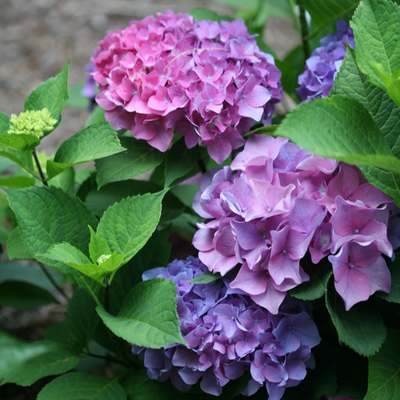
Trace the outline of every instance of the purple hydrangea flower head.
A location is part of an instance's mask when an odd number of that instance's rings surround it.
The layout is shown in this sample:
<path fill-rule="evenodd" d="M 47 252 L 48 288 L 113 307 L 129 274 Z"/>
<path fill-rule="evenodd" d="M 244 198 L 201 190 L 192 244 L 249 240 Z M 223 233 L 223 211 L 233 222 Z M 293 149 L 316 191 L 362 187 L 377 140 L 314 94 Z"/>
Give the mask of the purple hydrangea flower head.
<path fill-rule="evenodd" d="M 392 258 L 393 252 L 400 244 L 395 232 L 400 230 L 399 210 L 390 197 L 368 183 L 356 167 L 312 155 L 285 139 L 253 135 L 247 141 L 243 151 L 237 154 L 230 167 L 212 170 L 205 174 L 194 200 L 193 208 L 207 221 L 198 225 L 199 229 L 194 236 L 193 244 L 199 251 L 199 258 L 209 270 L 225 275 L 239 264 L 239 271 L 230 283 L 231 288 L 245 292 L 257 304 L 265 308 L 272 314 L 278 314 L 287 292 L 310 279 L 301 266 L 308 250 L 315 265 L 327 255 L 333 267 L 336 291 L 343 297 L 347 310 L 358 302 L 367 300 L 375 291 L 390 292 L 390 274 L 382 254 Z M 282 347 L 289 352 L 298 350 L 290 347 Z"/>
<path fill-rule="evenodd" d="M 204 392 L 217 396 L 221 394 L 225 385 L 243 375 L 246 371 L 250 372 L 251 377 L 243 394 L 250 395 L 265 385 L 270 399 L 280 400 L 286 387 L 296 386 L 305 378 L 312 350 L 321 340 L 316 326 L 307 311 L 306 303 L 288 296 L 284 302 L 280 313 L 273 315 L 259 306 L 247 295 L 240 290 L 234 290 L 230 287 L 231 277 L 224 277 L 208 284 L 195 284 L 187 282 L 207 272 L 207 267 L 197 258 L 190 257 L 185 261 L 175 260 L 165 268 L 155 268 L 144 273 L 142 279 L 165 278 L 173 281 L 177 288 L 178 297 L 177 302 L 182 334 L 188 345 L 179 344 L 170 346 L 165 349 L 152 349 L 133 346 L 132 351 L 142 359 L 151 379 L 163 381 L 169 378 L 175 387 L 182 391 L 188 391 L 197 381 Z"/>
<path fill-rule="evenodd" d="M 273 57 L 261 51 L 241 19 L 231 22 L 197 21 L 187 14 L 176 14 L 169 11 L 164 15 L 151 16 L 139 21 L 131 21 L 126 29 L 108 33 L 91 59 L 95 69 L 92 74 L 100 89 L 95 101 L 105 110 L 105 117 L 115 128 L 131 130 L 135 138 L 142 139 L 161 151 L 166 151 L 172 139 L 174 130 L 184 137 L 188 148 L 192 148 L 198 143 L 206 145 L 210 156 L 220 164 L 235 150 L 244 144 L 243 136 L 257 120 L 267 125 L 271 123 L 271 117 L 275 110 L 275 104 L 282 101 L 281 73 L 275 65 Z"/>
<path fill-rule="evenodd" d="M 346 51 L 345 42 L 355 50 L 355 43 L 353 31 L 343 20 L 336 21 L 337 33 L 329 35 L 320 40 L 320 47 L 314 50 L 311 56 L 306 62 L 306 70 L 298 77 L 298 82 L 301 86 L 295 90 L 304 102 L 319 97 L 327 97 L 333 85 L 334 80 L 344 58 Z"/>

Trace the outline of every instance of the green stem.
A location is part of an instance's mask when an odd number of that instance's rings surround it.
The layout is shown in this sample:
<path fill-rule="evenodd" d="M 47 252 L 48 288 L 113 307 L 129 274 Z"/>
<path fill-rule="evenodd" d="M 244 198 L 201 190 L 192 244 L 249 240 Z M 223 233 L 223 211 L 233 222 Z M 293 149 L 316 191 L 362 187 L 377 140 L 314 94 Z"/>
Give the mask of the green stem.
<path fill-rule="evenodd" d="M 35 160 L 36 165 L 37 167 L 42 181 L 45 186 L 49 186 L 47 182 L 41 167 L 37 156 L 36 151 L 34 148 L 32 153 Z"/>
<path fill-rule="evenodd" d="M 310 57 L 311 53 L 310 50 L 310 46 L 308 40 L 306 39 L 309 35 L 309 31 L 308 26 L 306 19 L 305 11 L 306 10 L 299 6 L 300 10 L 300 18 L 301 32 L 303 47 L 303 52 L 306 60 Z"/>
<path fill-rule="evenodd" d="M 129 368 L 131 367 L 127 364 L 112 357 L 106 356 L 97 355 L 90 352 L 89 352 L 84 353 L 84 354 L 91 357 L 103 359 L 105 360 L 114 362 L 124 366 L 127 368 Z"/>
<path fill-rule="evenodd" d="M 57 283 L 51 275 L 47 270 L 45 266 L 41 263 L 39 263 L 40 266 L 43 272 L 55 288 L 62 296 L 67 302 L 68 303 L 70 299 L 68 298 L 62 289 Z"/>

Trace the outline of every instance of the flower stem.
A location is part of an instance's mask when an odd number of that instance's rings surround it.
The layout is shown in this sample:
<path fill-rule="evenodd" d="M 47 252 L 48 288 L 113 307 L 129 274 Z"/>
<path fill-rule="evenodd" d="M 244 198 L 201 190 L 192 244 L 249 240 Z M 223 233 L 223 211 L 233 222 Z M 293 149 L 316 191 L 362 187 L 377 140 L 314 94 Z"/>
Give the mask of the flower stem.
<path fill-rule="evenodd" d="M 68 298 L 62 289 L 57 283 L 51 275 L 47 270 L 43 264 L 39 262 L 39 264 L 43 272 L 55 288 L 63 297 L 67 302 L 68 303 L 70 299 Z"/>
<path fill-rule="evenodd" d="M 306 61 L 310 56 L 311 55 L 309 42 L 306 38 L 309 36 L 309 32 L 308 25 L 306 20 L 305 9 L 301 7 L 299 7 L 300 11 L 300 16 L 299 16 L 301 28 L 301 33 L 303 46 L 303 50 L 305 58 Z"/>
<path fill-rule="evenodd" d="M 37 167 L 42 181 L 45 186 L 48 186 L 48 184 L 45 177 L 41 167 L 37 156 L 36 151 L 34 148 L 32 153 L 35 160 L 36 165 Z"/>

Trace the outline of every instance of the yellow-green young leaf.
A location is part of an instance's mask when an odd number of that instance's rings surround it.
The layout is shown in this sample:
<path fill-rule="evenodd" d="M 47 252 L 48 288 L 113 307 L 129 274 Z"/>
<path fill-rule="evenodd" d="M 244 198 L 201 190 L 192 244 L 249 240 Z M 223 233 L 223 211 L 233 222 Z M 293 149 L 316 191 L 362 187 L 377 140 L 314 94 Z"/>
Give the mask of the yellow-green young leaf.
<path fill-rule="evenodd" d="M 0 135 L 0 146 L 7 147 L 5 148 L 10 148 L 21 151 L 29 151 L 36 147 L 40 143 L 40 139 L 36 136 L 23 134 L 11 134 L 5 133 Z"/>
<path fill-rule="evenodd" d="M 383 0 L 363 0 L 355 13 L 351 22 L 351 26 L 354 31 L 357 52 L 357 63 L 362 72 L 366 74 L 373 84 L 385 90 L 392 99 L 400 106 L 400 9 L 399 5 L 391 1 Z"/>
<path fill-rule="evenodd" d="M 345 13 L 353 9 L 358 4 L 360 0 L 298 0 L 297 4 L 307 10 L 310 14 L 318 30 L 330 22 L 335 20 Z"/>
<path fill-rule="evenodd" d="M 395 157 L 387 142 L 376 125 L 372 117 L 362 104 L 351 98 L 340 96 L 334 96 L 327 98 L 319 99 L 303 104 L 288 115 L 278 129 L 274 132 L 274 136 L 284 136 L 310 152 L 327 158 L 331 158 L 351 164 L 374 166 L 389 171 L 400 174 L 400 159 Z"/>
<path fill-rule="evenodd" d="M 7 242 L 7 253 L 10 260 L 17 259 L 21 259 L 32 260 L 33 258 L 28 249 L 25 245 L 23 241 L 19 232 L 18 228 L 16 228 L 11 232 Z"/>
<path fill-rule="evenodd" d="M 24 111 L 32 110 L 37 111 L 47 108 L 50 113 L 51 117 L 58 121 L 54 127 L 55 128 L 59 123 L 61 119 L 61 112 L 68 99 L 68 81 L 69 59 L 63 70 L 56 76 L 40 84 L 28 97 L 25 102 L 25 106 Z M 46 135 L 50 133 L 50 131 L 43 133 Z"/>
<path fill-rule="evenodd" d="M 115 251 L 119 254 L 126 254 L 123 263 L 128 262 L 146 243 L 156 228 L 161 214 L 161 202 L 167 191 L 165 190 L 154 194 L 148 194 L 124 199 L 120 202 L 109 207 L 102 217 L 97 230 L 97 234 L 105 240 L 113 252 Z"/>
<path fill-rule="evenodd" d="M 126 400 L 127 398 L 126 393 L 118 381 L 118 377 L 112 378 L 108 378 L 91 374 L 86 372 L 72 372 L 59 377 L 55 379 L 45 386 L 39 394 L 36 400 Z"/>
<path fill-rule="evenodd" d="M 92 125 L 75 134 L 64 142 L 58 149 L 55 155 L 54 162 L 48 162 L 49 169 L 48 174 L 50 178 L 70 166 L 80 164 L 97 159 L 103 158 L 126 150 L 121 145 L 115 130 L 108 122 Z"/>
<path fill-rule="evenodd" d="M 383 345 L 379 352 L 373 356 L 369 358 L 368 391 L 365 400 L 389 400 L 396 399 L 400 391 L 400 366 L 399 362 L 400 358 L 400 340 L 399 342 L 400 333 L 400 329 L 389 329 L 387 336 Z"/>
<path fill-rule="evenodd" d="M 8 383 L 15 383 L 21 386 L 30 386 L 38 380 L 44 377 L 49 376 L 62 374 L 71 370 L 78 364 L 80 357 L 74 353 L 67 347 L 57 342 L 43 341 L 42 345 L 46 347 L 47 351 L 34 357 L 30 358 L 24 362 L 18 364 L 7 372 L 0 384 L 1 385 Z"/>
<path fill-rule="evenodd" d="M 89 251 L 90 257 L 93 263 L 97 263 L 97 261 L 101 256 L 105 255 L 109 255 L 112 253 L 106 241 L 93 231 L 93 229 L 89 226 L 90 233 L 91 237 L 89 247 Z"/>
<path fill-rule="evenodd" d="M 153 348 L 161 348 L 172 344 L 179 343 L 186 344 L 181 334 L 179 318 L 176 309 L 176 287 L 172 281 L 164 279 L 152 279 L 138 284 L 129 292 L 118 315 L 115 317 L 107 313 L 100 304 L 96 309 L 105 324 L 114 334 L 135 345 Z"/>
<path fill-rule="evenodd" d="M 115 181 L 126 180 L 139 175 L 154 168 L 160 164 L 164 158 L 164 154 L 152 147 L 144 140 L 138 140 L 132 137 L 121 137 L 121 145 L 127 150 L 125 151 L 105 158 L 99 159 L 95 161 L 97 173 L 97 178 L 98 188 Z"/>

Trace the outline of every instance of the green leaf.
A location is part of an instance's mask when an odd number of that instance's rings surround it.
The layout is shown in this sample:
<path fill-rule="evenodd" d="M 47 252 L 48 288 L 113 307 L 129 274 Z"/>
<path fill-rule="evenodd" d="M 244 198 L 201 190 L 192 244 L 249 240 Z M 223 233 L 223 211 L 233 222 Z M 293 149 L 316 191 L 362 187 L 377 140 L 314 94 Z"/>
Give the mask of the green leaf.
<path fill-rule="evenodd" d="M 0 134 L 6 133 L 9 129 L 10 123 L 10 118 L 5 114 L 0 112 Z"/>
<path fill-rule="evenodd" d="M 103 282 L 104 278 L 117 270 L 120 266 L 124 257 L 124 254 L 120 255 L 115 252 L 111 255 L 109 259 L 99 265 L 94 264 L 78 249 L 68 243 L 64 242 L 64 243 L 57 244 L 51 247 L 46 254 L 42 254 L 38 256 L 46 257 L 54 261 L 63 263 L 81 272 L 104 286 Z"/>
<path fill-rule="evenodd" d="M 21 151 L 30 151 L 40 144 L 40 139 L 34 135 L 16 134 L 11 134 L 5 133 L 0 135 L 0 146 L 7 147 L 5 148 L 10 148 Z"/>
<path fill-rule="evenodd" d="M 107 242 L 96 233 L 95 233 L 91 227 L 89 227 L 91 238 L 89 246 L 89 251 L 90 257 L 93 263 L 96 263 L 99 258 L 103 255 L 109 255 L 112 253 L 109 246 L 108 246 Z"/>
<path fill-rule="evenodd" d="M 166 267 L 170 256 L 171 246 L 168 242 L 169 234 L 169 229 L 164 229 L 160 231 L 156 230 L 149 240 L 139 252 L 125 265 L 117 271 L 110 287 L 110 312 L 116 315 L 121 308 L 126 296 L 137 283 L 142 282 L 142 275 L 146 270 L 159 267 Z"/>
<path fill-rule="evenodd" d="M 288 115 L 278 129 L 274 132 L 274 136 L 282 136 L 287 138 L 312 153 L 329 158 L 333 158 L 351 164 L 358 164 L 374 166 L 400 174 L 400 160 L 394 156 L 390 148 L 368 111 L 358 101 L 342 96 L 334 96 L 329 98 L 319 99 L 305 103 Z"/>
<path fill-rule="evenodd" d="M 45 108 L 49 110 L 51 117 L 57 120 L 58 122 L 55 127 L 57 126 L 61 119 L 61 112 L 68 99 L 68 80 L 69 60 L 61 72 L 56 76 L 40 84 L 28 97 L 25 102 L 25 106 L 24 111 L 33 110 L 41 110 Z M 45 132 L 45 135 L 49 134 L 51 132 Z"/>
<path fill-rule="evenodd" d="M 77 365 L 80 359 L 81 358 L 69 349 L 60 343 L 43 341 L 43 345 L 48 347 L 48 351 L 45 353 L 32 358 L 21 364 L 19 364 L 4 375 L 4 379 L 0 384 L 15 383 L 21 386 L 30 386 L 38 380 L 47 376 L 62 374 L 69 371 Z"/>
<path fill-rule="evenodd" d="M 334 82 L 334 86 L 329 95 L 344 95 L 352 98 L 358 101 L 368 110 L 396 157 L 400 157 L 400 139 L 399 135 L 400 129 L 400 109 L 389 97 L 382 89 L 370 83 L 367 76 L 361 73 L 356 64 L 356 53 L 352 48 L 346 45 L 346 56 L 342 64 L 339 72 Z"/>
<path fill-rule="evenodd" d="M 47 164 L 49 179 L 59 173 L 63 170 L 71 166 L 80 164 L 97 159 L 106 157 L 126 150 L 120 144 L 116 131 L 109 123 L 101 123 L 100 124 L 92 125 L 77 133 L 62 143 L 55 155 L 54 161 L 48 161 Z"/>
<path fill-rule="evenodd" d="M 372 355 L 378 351 L 383 342 L 386 335 L 386 328 L 380 314 L 373 301 L 363 302 L 354 305 L 349 311 L 345 311 L 344 303 L 331 284 L 326 293 L 326 305 L 334 325 L 339 336 L 339 341 L 344 343 L 361 355 L 368 356 Z"/>
<path fill-rule="evenodd" d="M 84 348 L 88 348 L 88 343 L 95 331 L 100 320 L 98 315 L 95 310 L 96 304 L 86 291 L 82 290 L 77 290 L 69 303 L 66 315 L 66 324 L 70 339 L 80 352 Z"/>
<path fill-rule="evenodd" d="M 85 82 L 81 82 L 81 83 L 76 84 L 69 87 L 68 90 L 69 97 L 65 107 L 69 107 L 84 110 L 88 110 L 90 105 L 90 100 L 86 97 L 81 94 L 81 92 L 84 86 L 85 86 Z"/>
<path fill-rule="evenodd" d="M 318 0 L 298 0 L 297 3 L 299 6 L 307 10 L 310 14 L 313 21 L 317 27 L 318 30 L 331 21 L 335 20 L 345 13 L 353 9 L 359 2 L 359 0 L 326 0 L 322 1 Z"/>
<path fill-rule="evenodd" d="M 15 228 L 10 234 L 7 241 L 7 253 L 10 260 L 17 259 L 24 259 L 29 260 L 33 259 L 33 258 L 28 249 L 25 245 L 22 239 L 18 228 Z"/>
<path fill-rule="evenodd" d="M 64 170 L 56 176 L 53 177 L 47 181 L 50 186 L 53 186 L 59 188 L 72 195 L 74 194 L 75 190 L 75 171 L 73 167 L 68 167 L 68 168 Z"/>
<path fill-rule="evenodd" d="M 152 279 L 147 281 L 139 283 L 129 292 L 117 317 L 108 314 L 101 305 L 97 306 L 96 310 L 107 327 L 117 336 L 122 338 L 135 345 L 153 348 L 161 348 L 172 344 L 179 343 L 186 344 L 181 334 L 179 319 L 176 309 L 176 287 L 172 281 L 164 279 Z"/>
<path fill-rule="evenodd" d="M 181 200 L 183 204 L 187 207 L 192 208 L 192 205 L 195 194 L 197 193 L 200 187 L 198 184 L 187 184 L 183 185 L 179 185 L 175 186 L 170 189 L 170 193 L 174 194 L 177 198 Z"/>
<path fill-rule="evenodd" d="M 0 179 L 0 186 L 8 187 L 9 188 L 18 189 L 27 187 L 32 186 L 35 184 L 35 180 L 33 177 L 22 175 L 23 176 L 18 176 L 12 175 L 14 176 L 1 176 Z"/>
<path fill-rule="evenodd" d="M 43 306 L 49 304 L 60 304 L 48 291 L 26 282 L 12 281 L 8 280 L 7 282 L 0 284 L 0 304 L 4 306 L 16 309 L 30 309 Z"/>
<path fill-rule="evenodd" d="M 375 167 L 369 166 L 359 166 L 367 181 L 381 190 L 386 194 L 392 197 L 395 203 L 400 207 L 400 177 L 396 174 Z"/>
<path fill-rule="evenodd" d="M 400 344 L 399 340 L 400 334 L 400 330 L 388 330 L 388 335 L 379 353 L 369 358 L 368 391 L 365 400 L 390 400 L 395 399 L 400 391 L 400 366 L 399 362 L 400 356 Z"/>
<path fill-rule="evenodd" d="M 152 169 L 161 164 L 164 158 L 164 154 L 152 147 L 145 140 L 138 140 L 132 137 L 121 137 L 121 145 L 128 150 L 123 152 L 106 158 L 100 159 L 95 162 L 97 173 L 97 182 L 99 188 L 109 183 L 132 178 Z"/>
<path fill-rule="evenodd" d="M 389 302 L 400 303 L 400 255 L 398 251 L 396 251 L 395 254 L 396 259 L 392 262 L 388 261 L 388 267 L 390 271 L 391 277 L 391 289 L 389 294 L 384 293 L 379 291 L 379 296 Z"/>
<path fill-rule="evenodd" d="M 232 18 L 228 16 L 222 15 L 219 14 L 214 11 L 208 9 L 202 8 L 194 8 L 189 11 L 189 15 L 190 15 L 194 18 L 199 21 L 204 20 L 215 21 L 220 22 L 223 20 L 228 21 L 232 21 Z"/>
<path fill-rule="evenodd" d="M 351 24 L 354 31 L 357 53 L 357 63 L 360 69 L 363 73 L 367 74 L 371 82 L 375 85 L 386 91 L 391 98 L 400 106 L 400 7 L 396 4 L 390 1 L 380 0 L 363 0 L 354 15 Z"/>
<path fill-rule="evenodd" d="M 130 260 L 146 243 L 157 226 L 161 213 L 161 202 L 166 192 L 166 190 L 153 194 L 148 194 L 124 199 L 120 202 L 108 208 L 101 219 L 97 231 L 98 235 L 105 239 L 109 246 L 111 251 L 115 251 L 119 254 L 125 254 L 124 263 Z"/>
<path fill-rule="evenodd" d="M 31 152 L 27 152 L 16 150 L 11 148 L 3 147 L 0 146 L 0 156 L 6 157 L 7 158 L 11 160 L 29 172 L 33 172 L 34 168 L 33 167 L 32 154 Z"/>
<path fill-rule="evenodd" d="M 197 284 L 207 284 L 213 282 L 218 279 L 222 277 L 221 276 L 220 274 L 214 274 L 211 272 L 207 272 L 189 281 L 187 281 L 188 283 Z"/>
<path fill-rule="evenodd" d="M 0 331 L 0 380 L 2 380 L 7 373 L 13 368 L 31 359 L 47 352 L 49 348 L 49 343 L 41 341 L 32 343 L 25 343 L 12 336 L 5 332 Z"/>
<path fill-rule="evenodd" d="M 118 377 L 114 378 L 108 378 L 91 374 L 86 372 L 72 372 L 59 377 L 55 379 L 45 386 L 39 394 L 36 400 L 126 400 L 126 394 L 124 390 L 118 382 Z"/>
<path fill-rule="evenodd" d="M 96 105 L 86 122 L 85 127 L 92 126 L 90 125 L 106 122 L 104 115 L 104 109 Z"/>
<path fill-rule="evenodd" d="M 312 263 L 310 258 L 306 257 L 301 260 L 300 263 L 306 273 L 309 275 L 310 279 L 309 281 L 303 283 L 290 291 L 290 295 L 291 295 L 302 300 L 314 300 L 319 298 L 323 296 L 326 291 L 327 286 L 329 279 L 332 274 L 332 265 L 326 260 L 322 260 L 316 265 Z"/>
<path fill-rule="evenodd" d="M 198 146 L 193 147 L 192 149 L 188 149 L 185 143 L 184 138 L 182 138 L 175 142 L 171 149 L 167 153 L 165 169 L 165 183 L 164 187 L 169 187 L 177 179 L 183 176 L 192 169 L 197 162 L 199 154 Z"/>

